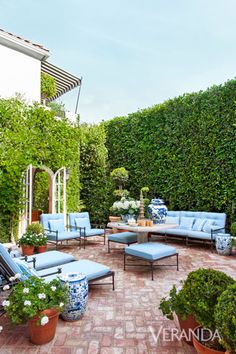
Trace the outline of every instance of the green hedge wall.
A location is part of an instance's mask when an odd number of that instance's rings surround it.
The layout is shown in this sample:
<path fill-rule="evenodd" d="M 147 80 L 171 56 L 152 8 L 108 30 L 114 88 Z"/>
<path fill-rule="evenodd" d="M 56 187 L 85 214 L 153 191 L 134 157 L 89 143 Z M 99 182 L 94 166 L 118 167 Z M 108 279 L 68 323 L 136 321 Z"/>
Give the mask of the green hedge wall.
<path fill-rule="evenodd" d="M 236 81 L 232 80 L 223 85 L 211 87 L 205 91 L 183 95 L 147 109 L 142 110 L 125 117 L 119 117 L 106 122 L 106 130 L 107 134 L 106 141 L 110 170 L 122 166 L 129 170 L 130 176 L 127 186 L 131 191 L 133 196 L 138 197 L 140 188 L 148 185 L 150 189 L 150 197 L 158 196 L 164 198 L 170 210 L 196 210 L 226 212 L 230 219 L 235 219 L 236 191 L 236 121 L 235 117 Z"/>
<path fill-rule="evenodd" d="M 58 120 L 53 112 L 46 110 L 39 105 L 28 106 L 23 102 L 15 98 L 10 100 L 0 99 L 0 242 L 7 241 L 15 235 L 16 237 L 20 211 L 22 204 L 22 192 L 21 179 L 22 173 L 31 162 L 35 166 L 46 165 L 55 172 L 60 167 L 65 166 L 70 169 L 70 177 L 67 187 L 67 209 L 73 211 L 77 210 L 79 202 L 79 144 L 80 134 L 78 126 L 73 126 L 65 119 Z"/>
<path fill-rule="evenodd" d="M 111 192 L 111 181 L 108 174 L 107 155 L 107 150 L 105 146 L 106 135 L 103 124 L 97 125 L 92 125 L 83 124 L 81 127 L 80 163 L 80 174 L 81 192 L 80 196 L 81 200 L 84 205 L 84 209 L 89 212 L 92 222 L 97 223 L 102 223 L 106 222 L 111 204 L 111 200 L 112 196 Z"/>

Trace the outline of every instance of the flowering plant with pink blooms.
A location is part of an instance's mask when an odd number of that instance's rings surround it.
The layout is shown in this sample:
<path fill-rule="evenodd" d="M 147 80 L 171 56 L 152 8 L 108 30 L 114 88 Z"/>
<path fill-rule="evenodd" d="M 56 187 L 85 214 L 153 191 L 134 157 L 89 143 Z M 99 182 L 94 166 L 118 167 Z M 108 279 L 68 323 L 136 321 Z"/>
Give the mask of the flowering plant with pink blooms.
<path fill-rule="evenodd" d="M 38 325 L 44 325 L 48 323 L 48 317 L 40 312 L 47 309 L 55 309 L 61 312 L 68 301 L 68 288 L 57 279 L 52 280 L 51 282 L 47 283 L 42 279 L 33 276 L 28 279 L 20 282 L 13 286 L 13 290 L 7 299 L 2 302 L 3 307 L 11 321 L 14 325 L 25 323 L 33 317 L 39 315 Z"/>

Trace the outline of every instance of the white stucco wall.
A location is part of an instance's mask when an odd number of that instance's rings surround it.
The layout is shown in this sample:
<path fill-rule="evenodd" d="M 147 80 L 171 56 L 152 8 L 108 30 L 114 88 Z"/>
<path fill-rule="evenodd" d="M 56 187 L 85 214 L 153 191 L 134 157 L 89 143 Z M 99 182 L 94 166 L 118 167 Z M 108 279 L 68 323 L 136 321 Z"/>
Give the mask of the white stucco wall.
<path fill-rule="evenodd" d="M 40 102 L 40 82 L 41 64 L 40 60 L 36 59 L 12 49 L 11 49 L 0 44 L 0 98 L 8 98 L 18 93 L 22 94 L 28 103 L 31 103 L 32 101 L 36 101 Z"/>

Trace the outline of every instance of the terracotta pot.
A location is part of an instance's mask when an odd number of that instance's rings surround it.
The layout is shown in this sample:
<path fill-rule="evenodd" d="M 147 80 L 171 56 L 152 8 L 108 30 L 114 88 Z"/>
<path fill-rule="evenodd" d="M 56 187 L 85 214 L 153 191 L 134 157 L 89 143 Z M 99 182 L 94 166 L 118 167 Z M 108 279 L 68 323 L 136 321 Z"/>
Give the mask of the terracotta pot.
<path fill-rule="evenodd" d="M 205 346 L 199 342 L 196 335 L 193 335 L 193 343 L 195 348 L 199 354 L 225 354 L 225 350 L 221 351 L 216 350 L 209 348 Z M 199 326 L 195 328 L 194 332 L 196 333 L 198 329 L 202 328 L 203 327 Z"/>
<path fill-rule="evenodd" d="M 32 213 L 32 222 L 39 221 L 40 217 L 40 216 L 42 213 L 42 211 L 40 210 L 33 210 Z"/>
<path fill-rule="evenodd" d="M 47 245 L 43 245 L 41 246 L 37 246 L 37 251 L 38 253 L 42 253 L 46 251 L 47 249 Z"/>
<path fill-rule="evenodd" d="M 22 253 L 24 255 L 25 255 L 29 256 L 33 254 L 34 250 L 34 246 L 26 245 L 21 245 Z"/>
<path fill-rule="evenodd" d="M 32 319 L 28 321 L 28 326 L 30 338 L 30 341 L 34 344 L 41 345 L 49 342 L 54 338 L 59 315 L 58 311 L 54 309 L 49 309 L 41 312 L 40 314 L 46 315 L 49 319 L 49 322 L 43 326 L 39 324 L 39 326 L 37 323 L 39 319 L 38 315 L 33 317 Z"/>
<path fill-rule="evenodd" d="M 109 221 L 112 222 L 117 222 L 121 221 L 121 217 L 115 216 L 109 216 Z"/>
<path fill-rule="evenodd" d="M 184 331 L 184 334 L 186 334 L 187 339 L 189 337 L 190 340 L 185 339 L 184 335 L 183 337 L 183 340 L 188 344 L 192 345 L 193 347 L 193 335 L 191 331 L 193 331 L 199 324 L 192 316 L 188 315 L 185 320 L 181 319 L 181 317 L 177 316 L 178 318 L 179 323 L 181 331 Z"/>

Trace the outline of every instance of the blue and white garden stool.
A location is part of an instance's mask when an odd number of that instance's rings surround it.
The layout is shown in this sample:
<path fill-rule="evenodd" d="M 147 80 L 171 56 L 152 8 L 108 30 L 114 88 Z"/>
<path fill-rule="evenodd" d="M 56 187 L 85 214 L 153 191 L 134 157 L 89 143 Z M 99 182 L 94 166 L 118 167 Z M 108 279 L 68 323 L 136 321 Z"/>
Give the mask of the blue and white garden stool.
<path fill-rule="evenodd" d="M 232 238 L 230 234 L 222 233 L 218 233 L 216 236 L 216 249 L 218 254 L 226 256 L 226 255 L 230 255 L 232 251 Z"/>
<path fill-rule="evenodd" d="M 83 315 L 85 313 L 88 300 L 88 283 L 87 279 L 85 275 L 81 273 L 70 273 L 64 274 L 59 276 L 61 282 L 67 285 L 69 289 L 69 301 L 61 315 L 62 318 L 67 321 L 76 321 L 80 319 Z"/>

